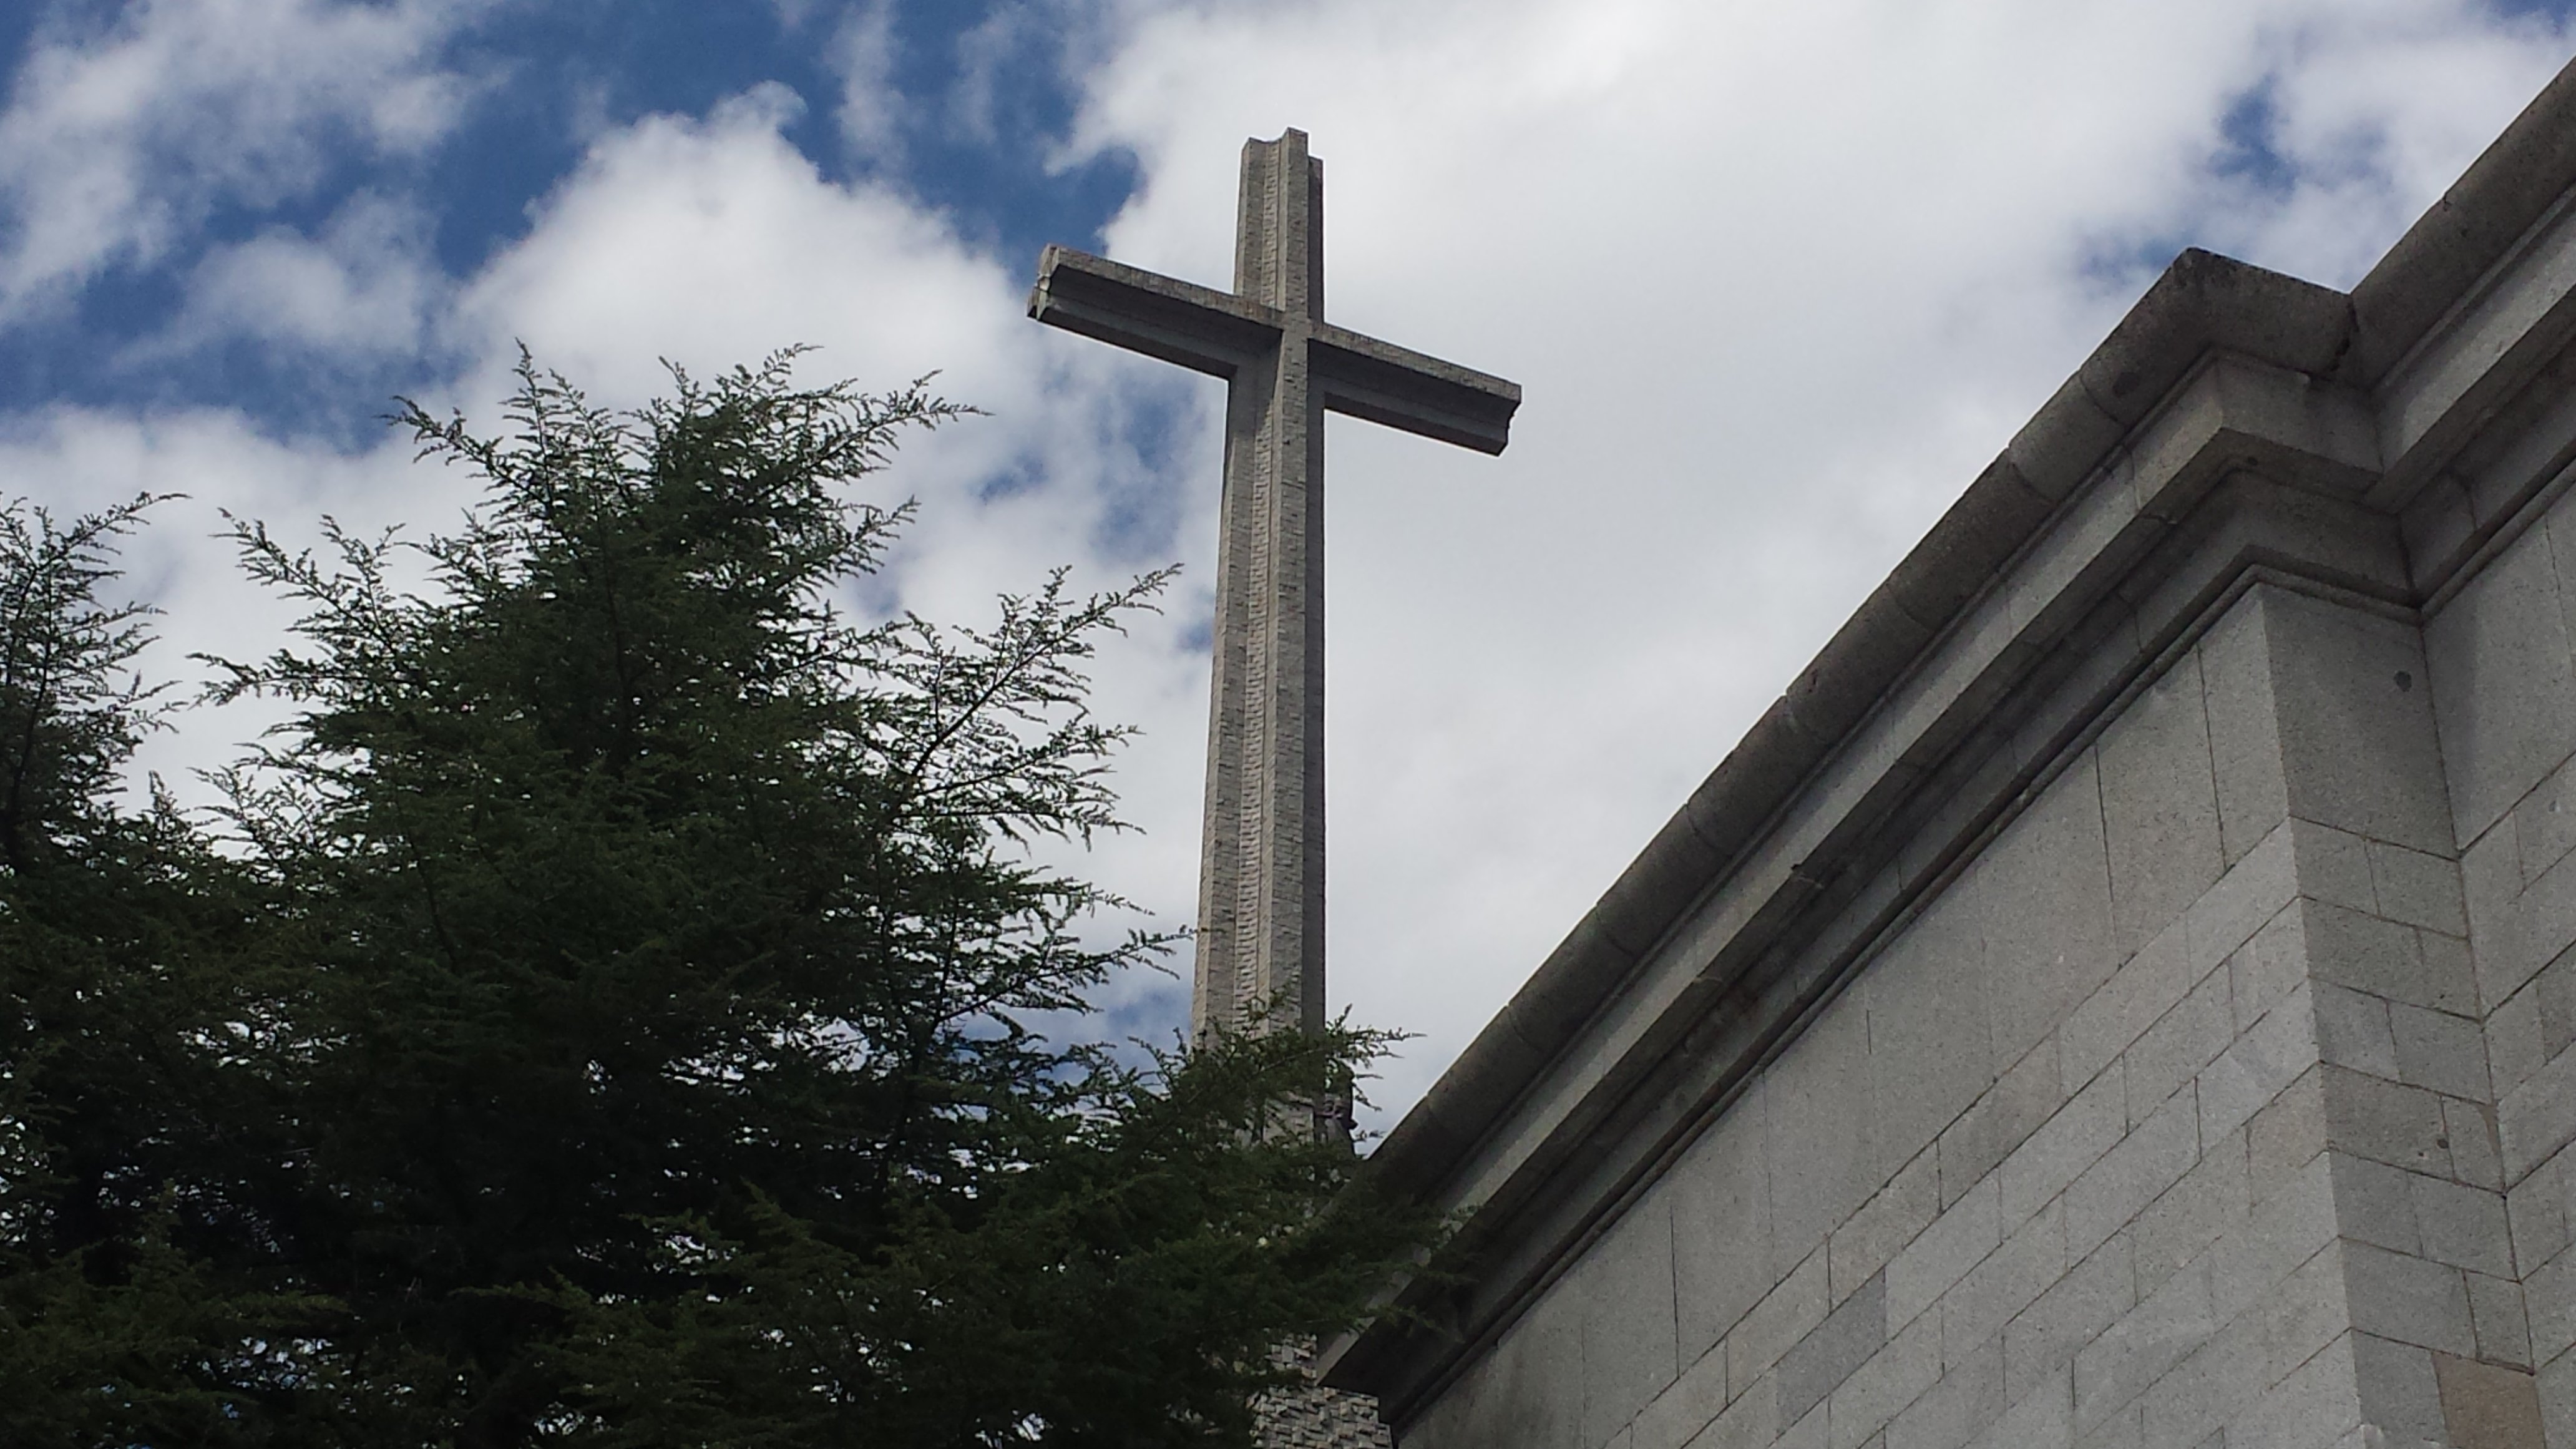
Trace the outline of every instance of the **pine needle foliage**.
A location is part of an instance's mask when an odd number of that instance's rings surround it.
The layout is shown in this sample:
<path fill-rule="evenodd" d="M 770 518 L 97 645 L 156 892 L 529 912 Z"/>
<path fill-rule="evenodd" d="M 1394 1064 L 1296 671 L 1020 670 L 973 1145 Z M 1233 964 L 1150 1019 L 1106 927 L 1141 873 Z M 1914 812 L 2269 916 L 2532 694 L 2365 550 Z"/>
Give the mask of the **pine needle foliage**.
<path fill-rule="evenodd" d="M 1058 1038 L 1111 975 L 1155 960 L 1168 936 L 1106 930 L 1127 904 L 1039 857 L 1122 828 L 1107 769 L 1128 731 L 1089 712 L 1085 669 L 1101 639 L 1156 599 L 1166 573 L 1084 597 L 1055 573 L 980 627 L 852 619 L 836 601 L 879 566 L 910 510 L 852 499 L 903 433 L 961 415 L 920 384 L 890 394 L 798 385 L 791 351 L 616 414 L 523 358 L 501 436 L 406 405 L 398 419 L 428 459 L 473 470 L 484 492 L 458 531 L 414 543 L 329 529 L 318 556 L 243 521 L 233 535 L 249 575 L 304 608 L 290 644 L 265 658 L 215 661 L 214 698 L 281 697 L 293 720 L 220 780 L 225 804 L 206 819 L 115 802 L 156 695 L 129 675 L 147 621 L 100 598 L 140 503 L 61 529 L 22 509 L 0 515 L 0 886 L 0 1132 L 0 1441 L 76 1445 L 1211 1445 L 1248 1443 L 1250 1400 L 1280 1378 L 1272 1345 L 1349 1326 L 1383 1273 L 1437 1235 L 1424 1215 L 1371 1198 L 1339 1144 L 1277 1129 L 1280 1103 L 1325 1100 L 1389 1043 L 1345 1024 L 1141 1055 Z"/>

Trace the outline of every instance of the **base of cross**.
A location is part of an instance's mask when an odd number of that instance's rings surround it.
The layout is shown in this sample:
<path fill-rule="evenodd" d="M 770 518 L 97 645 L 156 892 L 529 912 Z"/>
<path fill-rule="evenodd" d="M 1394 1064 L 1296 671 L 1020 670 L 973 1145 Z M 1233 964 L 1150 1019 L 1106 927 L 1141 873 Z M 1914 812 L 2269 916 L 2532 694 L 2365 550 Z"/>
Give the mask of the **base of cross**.
<path fill-rule="evenodd" d="M 1255 1403 L 1255 1441 L 1263 1449 L 1394 1449 L 1390 1430 L 1380 1421 L 1374 1397 L 1324 1387 L 1312 1380 L 1311 1365 L 1315 1346 L 1310 1341 L 1280 1346 L 1273 1354 L 1277 1361 L 1297 1367 L 1304 1383 L 1267 1394 Z"/>

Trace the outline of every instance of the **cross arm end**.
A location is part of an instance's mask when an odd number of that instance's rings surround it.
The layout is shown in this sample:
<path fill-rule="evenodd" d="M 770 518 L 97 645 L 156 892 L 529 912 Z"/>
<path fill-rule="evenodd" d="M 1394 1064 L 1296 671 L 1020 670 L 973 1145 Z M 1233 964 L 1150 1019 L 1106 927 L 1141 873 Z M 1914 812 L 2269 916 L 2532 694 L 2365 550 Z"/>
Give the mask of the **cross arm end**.
<path fill-rule="evenodd" d="M 1032 319 L 1217 376 L 1230 378 L 1246 358 L 1275 345 L 1281 329 L 1272 310 L 1241 298 L 1053 244 L 1044 248 L 1028 309 Z"/>
<path fill-rule="evenodd" d="M 1327 408 L 1489 454 L 1499 454 L 1507 447 L 1510 422 L 1523 396 L 1518 384 L 1338 327 L 1326 326 L 1315 333 L 1313 357 Z"/>

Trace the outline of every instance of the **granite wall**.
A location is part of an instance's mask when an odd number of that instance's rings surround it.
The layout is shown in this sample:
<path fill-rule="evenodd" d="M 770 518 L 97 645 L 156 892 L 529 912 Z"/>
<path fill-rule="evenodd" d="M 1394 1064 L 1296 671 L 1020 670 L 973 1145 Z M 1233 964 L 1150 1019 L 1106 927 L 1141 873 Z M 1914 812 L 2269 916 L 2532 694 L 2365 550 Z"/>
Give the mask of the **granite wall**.
<path fill-rule="evenodd" d="M 1629 1449 L 2261 1446 L 2425 1443 L 2531 1449 L 2576 1447 L 2576 1050 L 2576 528 L 2576 504 L 2562 503 L 2417 629 L 2406 610 L 2260 582 L 2223 607 L 1874 955 L 1483 1355 L 1402 1429 L 1405 1449 Z"/>
<path fill-rule="evenodd" d="M 2484 1041 L 2500 1131 L 2499 1173 L 2509 1211 L 2512 1261 L 2521 1276 L 2550 1449 L 2576 1445 L 2576 1258 L 2568 1144 L 2576 1131 L 2576 950 L 2576 765 L 2576 648 L 2576 498 L 2562 498 L 2497 556 L 2430 621 L 2426 634 L 2440 737 L 2449 773 L 2452 824 L 2461 852 L 2477 999 L 2486 1007 Z"/>

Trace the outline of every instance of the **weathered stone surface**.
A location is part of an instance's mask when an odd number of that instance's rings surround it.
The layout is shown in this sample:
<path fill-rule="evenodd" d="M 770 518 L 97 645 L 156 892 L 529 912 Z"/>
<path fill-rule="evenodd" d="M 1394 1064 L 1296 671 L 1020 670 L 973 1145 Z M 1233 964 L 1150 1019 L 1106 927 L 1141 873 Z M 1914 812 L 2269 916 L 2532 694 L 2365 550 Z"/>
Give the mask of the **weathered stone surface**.
<path fill-rule="evenodd" d="M 2535 531 L 2505 550 L 2426 629 L 2428 660 L 2440 721 L 2458 840 L 2474 840 L 2576 746 L 2576 668 L 2547 537 Z"/>
<path fill-rule="evenodd" d="M 1678 1378 L 1671 1192 L 1658 1192 L 1626 1214 L 1578 1267 L 1563 1289 L 1581 1297 L 1586 1442 L 1601 1443 Z"/>
<path fill-rule="evenodd" d="M 2188 656 L 2139 694 L 2100 741 L 2101 805 L 2107 838 L 2114 938 L 2123 955 L 2137 950 L 2219 879 L 2224 862 L 2202 676 L 2196 657 Z"/>
<path fill-rule="evenodd" d="M 1764 1120 L 1757 1111 L 1731 1113 L 1694 1144 L 1672 1175 L 1671 1207 L 1680 1357 L 1692 1360 L 1717 1343 L 1774 1285 L 1770 1239 L 1770 1184 Z"/>

